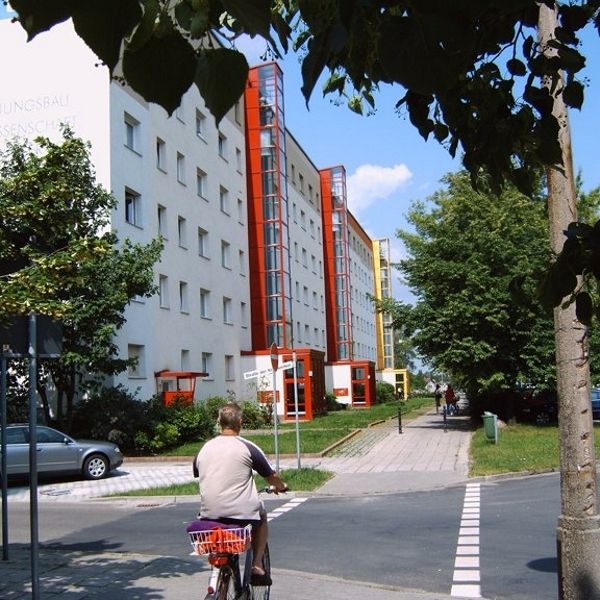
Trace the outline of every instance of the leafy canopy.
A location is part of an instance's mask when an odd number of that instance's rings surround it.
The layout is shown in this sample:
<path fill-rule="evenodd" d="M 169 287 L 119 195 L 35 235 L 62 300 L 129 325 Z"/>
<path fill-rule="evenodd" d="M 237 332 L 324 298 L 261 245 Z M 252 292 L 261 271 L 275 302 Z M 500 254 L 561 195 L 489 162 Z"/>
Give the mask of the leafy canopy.
<path fill-rule="evenodd" d="M 439 370 L 448 373 L 471 393 L 491 393 L 513 388 L 517 380 L 541 382 L 554 380 L 553 353 L 553 329 L 551 312 L 532 300 L 536 282 L 530 273 L 544 268 L 549 259 L 546 206 L 541 196 L 531 200 L 510 187 L 497 196 L 490 191 L 486 181 L 478 181 L 481 192 L 473 191 L 467 173 L 462 172 L 444 177 L 445 187 L 434 194 L 427 203 L 417 201 L 411 209 L 409 219 L 415 231 L 397 231 L 410 255 L 398 265 L 417 300 L 414 307 L 400 306 L 397 313 L 414 331 L 414 342 L 420 353 Z M 517 277 L 522 279 L 523 289 L 529 293 L 517 304 L 511 296 L 511 282 Z"/>
<path fill-rule="evenodd" d="M 25 141 L 12 142 L 0 158 L 0 212 L 3 216 L 0 225 L 0 320 L 33 311 L 60 319 L 63 323 L 63 351 L 60 359 L 43 362 L 39 383 L 43 399 L 51 383 L 69 404 L 88 374 L 113 374 L 126 369 L 127 361 L 117 357 L 114 333 L 124 322 L 124 310 L 133 297 L 154 294 L 153 266 L 160 256 L 162 244 L 158 239 L 145 246 L 120 241 L 107 228 L 116 200 L 96 182 L 89 155 L 89 146 L 65 127 L 62 143 L 54 143 L 42 137 L 35 140 L 35 144 Z"/>
<path fill-rule="evenodd" d="M 303 93 L 308 101 L 323 72 L 328 75 L 323 92 L 345 96 L 351 109 L 361 113 L 364 103 L 375 107 L 374 95 L 380 83 L 398 84 L 405 90 L 397 104 L 425 139 L 433 135 L 453 156 L 461 146 L 464 164 L 475 184 L 480 170 L 484 167 L 496 187 L 507 178 L 523 192 L 534 193 L 538 165 L 559 165 L 562 161 L 557 139 L 558 123 L 552 114 L 553 94 L 561 93 L 567 105 L 579 109 L 584 99 L 584 86 L 577 78 L 586 61 L 580 47 L 580 32 L 587 26 L 600 26 L 600 0 L 582 0 L 565 3 L 543 0 L 543 4 L 558 8 L 559 25 L 551 45 L 555 52 L 552 57 L 545 56 L 536 39 L 539 5 L 536 0 L 427 0 L 416 3 L 403 0 L 15 0 L 11 3 L 30 39 L 70 17 L 78 34 L 116 76 L 122 78 L 147 100 L 159 103 L 171 114 L 188 88 L 195 83 L 218 122 L 243 93 L 249 67 L 244 56 L 234 48 L 240 34 L 264 37 L 267 52 L 276 57 L 291 46 L 302 54 Z M 541 84 L 544 77 L 552 81 L 551 92 Z"/>

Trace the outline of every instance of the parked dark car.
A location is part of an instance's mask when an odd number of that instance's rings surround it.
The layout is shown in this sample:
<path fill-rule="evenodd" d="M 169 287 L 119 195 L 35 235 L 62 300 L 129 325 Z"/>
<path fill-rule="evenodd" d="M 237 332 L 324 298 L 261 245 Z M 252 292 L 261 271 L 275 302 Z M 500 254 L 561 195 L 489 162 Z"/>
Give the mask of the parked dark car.
<path fill-rule="evenodd" d="M 123 456 L 118 446 L 110 442 L 80 440 L 78 441 L 55 429 L 41 425 L 36 427 L 37 437 L 37 466 L 38 474 L 68 475 L 81 474 L 87 479 L 100 479 L 107 476 L 110 471 L 119 467 L 123 461 Z M 7 426 L 6 432 L 7 454 L 7 476 L 29 476 L 29 426 L 25 424 L 12 424 Z"/>
<path fill-rule="evenodd" d="M 600 389 L 592 389 L 591 396 L 591 400 L 593 419 L 598 421 L 600 418 Z"/>
<path fill-rule="evenodd" d="M 535 423 L 539 425 L 544 425 L 558 421 L 558 404 L 556 392 L 552 390 L 541 390 L 531 389 L 524 392 L 521 396 L 517 405 L 517 413 L 520 420 Z"/>

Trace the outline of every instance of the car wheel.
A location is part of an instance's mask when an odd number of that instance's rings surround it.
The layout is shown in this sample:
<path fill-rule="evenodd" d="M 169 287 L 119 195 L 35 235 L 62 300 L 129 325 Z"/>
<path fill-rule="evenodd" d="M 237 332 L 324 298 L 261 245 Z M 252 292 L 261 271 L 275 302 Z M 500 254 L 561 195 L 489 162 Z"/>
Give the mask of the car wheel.
<path fill-rule="evenodd" d="M 85 460 L 83 468 L 83 474 L 86 479 L 93 480 L 97 480 L 103 478 L 108 474 L 109 468 L 108 460 L 103 455 L 97 454 L 93 454 Z"/>
<path fill-rule="evenodd" d="M 550 415 L 547 411 L 542 410 L 536 414 L 535 421 L 536 425 L 547 425 L 551 422 Z"/>

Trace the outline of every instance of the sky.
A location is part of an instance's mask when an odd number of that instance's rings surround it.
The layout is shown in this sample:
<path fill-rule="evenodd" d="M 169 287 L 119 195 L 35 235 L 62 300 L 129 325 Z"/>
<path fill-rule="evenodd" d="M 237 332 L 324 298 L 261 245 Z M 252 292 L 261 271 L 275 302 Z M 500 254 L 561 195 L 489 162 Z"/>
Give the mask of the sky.
<path fill-rule="evenodd" d="M 329 97 L 323 98 L 319 85 L 315 86 L 308 108 L 300 90 L 302 84 L 300 66 L 297 55 L 289 54 L 280 62 L 284 75 L 284 88 L 286 125 L 318 168 L 342 164 L 346 170 L 349 208 L 372 238 L 390 238 L 392 261 L 398 261 L 406 254 L 395 234 L 397 230 L 409 228 L 406 215 L 413 201 L 426 198 L 441 187 L 440 181 L 445 173 L 461 169 L 459 158 L 453 160 L 444 148 L 433 139 L 425 142 L 405 116 L 398 116 L 393 107 L 403 93 L 402 87 L 385 86 L 376 96 L 376 113 L 371 116 L 356 115 L 344 105 L 336 106 Z M 600 39 L 594 30 L 584 33 L 584 53 L 588 58 L 586 68 L 581 74 L 586 85 L 584 106 L 581 111 L 572 110 L 570 116 L 576 172 L 582 170 L 585 191 L 600 186 L 598 147 L 600 136 Z M 259 64 L 265 49 L 264 42 L 252 42 L 242 47 L 251 65 Z M 395 271 L 393 281 L 393 293 L 396 298 L 410 303 L 412 296 L 400 279 L 400 273 Z"/>

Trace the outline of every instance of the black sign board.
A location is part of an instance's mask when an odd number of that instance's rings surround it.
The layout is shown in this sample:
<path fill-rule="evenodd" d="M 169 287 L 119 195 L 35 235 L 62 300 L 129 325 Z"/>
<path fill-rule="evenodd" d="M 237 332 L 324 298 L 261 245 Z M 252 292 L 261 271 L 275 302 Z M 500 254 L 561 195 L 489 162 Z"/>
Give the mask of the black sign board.
<path fill-rule="evenodd" d="M 26 355 L 28 354 L 29 326 L 29 316 L 16 316 L 10 318 L 9 324 L 4 324 L 0 323 L 0 350 L 4 353 Z M 47 355 L 57 355 L 61 353 L 62 347 L 62 323 L 44 315 L 36 315 L 37 339 L 37 352 L 40 356 Z"/>

